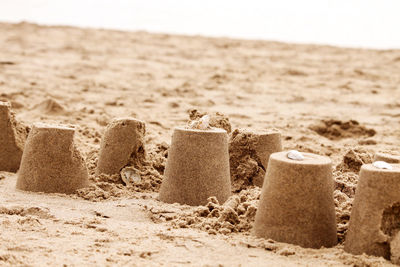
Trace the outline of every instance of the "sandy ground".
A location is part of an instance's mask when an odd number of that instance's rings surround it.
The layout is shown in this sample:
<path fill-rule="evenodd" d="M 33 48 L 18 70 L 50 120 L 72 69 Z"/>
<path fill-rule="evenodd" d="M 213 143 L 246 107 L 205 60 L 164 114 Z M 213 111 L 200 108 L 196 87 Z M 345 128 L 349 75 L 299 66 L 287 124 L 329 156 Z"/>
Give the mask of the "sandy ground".
<path fill-rule="evenodd" d="M 261 41 L 247 41 L 218 38 L 194 37 L 62 27 L 44 27 L 26 23 L 10 24 L 0 23 L 0 99 L 11 101 L 18 120 L 28 125 L 38 121 L 54 122 L 77 125 L 75 140 L 83 155 L 89 159 L 98 151 L 101 136 L 106 125 L 113 117 L 133 116 L 146 122 L 146 145 L 149 152 L 163 142 L 169 143 L 172 128 L 187 123 L 188 110 L 194 108 L 206 112 L 220 112 L 228 116 L 233 128 L 265 129 L 273 127 L 282 131 L 284 148 L 301 150 L 331 156 L 334 166 L 342 164 L 344 155 L 353 147 L 369 153 L 376 151 L 397 151 L 400 143 L 400 50 L 377 51 L 309 45 L 300 45 Z M 157 186 L 146 190 L 126 190 L 120 186 L 117 194 L 111 193 L 102 200 L 97 197 L 84 197 L 80 194 L 66 195 L 21 192 L 15 189 L 16 174 L 0 172 L 0 265 L 42 266 L 46 265 L 85 266 L 123 265 L 134 266 L 180 266 L 252 266 L 331 265 L 382 266 L 391 264 L 382 258 L 366 256 L 354 256 L 344 252 L 342 243 L 333 248 L 315 250 L 253 238 L 249 231 L 225 234 L 213 234 L 196 227 L 177 227 L 167 219 L 161 220 L 159 214 L 173 213 L 178 220 L 182 211 L 191 212 L 191 207 L 163 204 L 157 200 Z M 356 120 L 363 128 L 326 137 L 310 126 L 330 119 L 342 122 Z M 376 135 L 368 134 L 368 129 L 376 130 Z"/>

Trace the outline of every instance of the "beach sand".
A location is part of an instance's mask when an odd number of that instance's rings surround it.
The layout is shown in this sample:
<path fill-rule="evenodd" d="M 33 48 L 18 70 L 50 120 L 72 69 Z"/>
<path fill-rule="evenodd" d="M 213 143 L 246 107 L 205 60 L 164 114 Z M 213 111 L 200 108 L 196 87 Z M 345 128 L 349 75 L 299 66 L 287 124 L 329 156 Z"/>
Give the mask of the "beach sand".
<path fill-rule="evenodd" d="M 398 153 L 400 142 L 400 50 L 372 50 L 215 38 L 63 27 L 47 27 L 26 23 L 14 24 L 0 23 L 0 101 L 10 101 L 17 120 L 29 126 L 36 122 L 54 123 L 76 126 L 75 143 L 85 159 L 88 167 L 91 186 L 69 195 L 25 192 L 15 189 L 17 174 L 0 171 L 0 265 L 45 266 L 160 266 L 261 266 L 325 265 L 385 266 L 392 264 L 385 259 L 366 255 L 356 256 L 344 252 L 343 245 L 360 167 L 372 161 L 374 152 Z M 229 118 L 232 129 L 262 130 L 276 128 L 282 135 L 282 148 L 314 153 L 331 157 L 334 169 L 336 216 L 339 244 L 333 248 L 309 249 L 254 237 L 250 234 L 261 190 L 251 184 L 237 192 L 223 205 L 212 198 L 206 206 L 195 207 L 163 203 L 157 200 L 173 128 L 186 125 L 192 109 L 211 114 L 219 112 Z M 108 123 L 115 117 L 133 117 L 146 122 L 145 150 L 147 156 L 136 166 L 142 179 L 137 184 L 125 186 L 118 176 L 94 175 L 102 135 Z M 251 172 L 253 167 L 244 161 L 244 169 Z"/>

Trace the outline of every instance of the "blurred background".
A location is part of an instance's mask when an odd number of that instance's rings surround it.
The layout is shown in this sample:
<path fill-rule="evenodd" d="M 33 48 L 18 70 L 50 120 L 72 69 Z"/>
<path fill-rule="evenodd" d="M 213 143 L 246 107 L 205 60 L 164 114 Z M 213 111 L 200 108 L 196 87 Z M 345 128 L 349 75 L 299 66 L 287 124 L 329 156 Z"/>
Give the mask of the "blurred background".
<path fill-rule="evenodd" d="M 251 0 L 242 1 L 228 0 L 211 0 L 193 1 L 171 0 L 28 0 L 0 0 L 0 22 L 17 22 L 24 21 L 50 25 L 69 25 L 85 27 L 106 28 L 125 30 L 172 33 L 196 35 L 219 36 L 250 39 L 260 39 L 290 42 L 326 44 L 342 46 L 387 49 L 400 48 L 400 0 L 394 0 L 304 0 L 300 1 L 290 0 L 271 1 Z"/>

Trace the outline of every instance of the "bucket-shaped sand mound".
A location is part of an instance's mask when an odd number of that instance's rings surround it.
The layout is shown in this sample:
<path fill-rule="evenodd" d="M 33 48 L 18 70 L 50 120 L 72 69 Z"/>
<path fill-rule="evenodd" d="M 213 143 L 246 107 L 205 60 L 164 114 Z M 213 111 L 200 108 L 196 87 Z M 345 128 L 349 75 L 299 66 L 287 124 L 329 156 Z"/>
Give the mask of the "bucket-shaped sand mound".
<path fill-rule="evenodd" d="M 349 227 L 345 243 L 345 251 L 355 254 L 360 254 L 364 253 L 377 256 L 382 256 L 388 259 L 390 258 L 391 243 L 395 236 L 400 230 L 400 164 L 394 164 L 390 165 L 391 169 L 378 168 L 371 164 L 367 164 L 362 166 L 361 170 L 349 223 Z"/>
<path fill-rule="evenodd" d="M 270 155 L 273 153 L 282 151 L 281 135 L 279 131 L 274 129 L 259 131 L 255 131 L 243 129 L 236 129 L 233 132 L 229 141 L 230 168 L 233 191 L 239 191 L 250 185 L 254 185 L 262 187 Z"/>
<path fill-rule="evenodd" d="M 310 248 L 331 247 L 337 243 L 335 214 L 335 209 L 333 195 L 333 184 L 331 160 L 329 158 L 309 153 L 296 153 L 289 155 L 294 159 L 288 158 L 288 151 L 273 153 L 270 157 L 268 167 L 264 181 L 254 226 L 254 233 L 256 236 Z"/>
<path fill-rule="evenodd" d="M 20 165 L 26 137 L 26 131 L 23 127 L 18 125 L 14 118 L 12 113 L 10 104 L 7 102 L 0 102 L 0 164 L 0 171 L 16 172 Z"/>
<path fill-rule="evenodd" d="M 17 181 L 17 189 L 36 192 L 59 193 L 71 193 L 80 188 L 88 186 L 88 174 L 86 165 L 80 153 L 75 146 L 73 138 L 75 132 L 74 128 L 63 126 L 38 123 L 33 125 L 32 129 L 28 136 L 23 155 Z"/>
<path fill-rule="evenodd" d="M 144 159 L 145 154 L 144 146 L 145 126 L 145 122 L 132 118 L 116 118 L 107 127 L 101 141 L 100 151 L 96 173 L 99 174 L 103 173 L 111 175 L 120 173 L 121 169 L 128 165 L 136 165 Z"/>
<path fill-rule="evenodd" d="M 161 187 L 159 196 L 160 200 L 168 203 L 176 203 L 194 205 L 203 205 L 207 203 L 207 197 L 215 196 L 220 203 L 224 203 L 231 194 L 231 190 L 229 166 L 228 141 L 227 133 L 224 129 L 213 128 L 208 130 L 204 130 L 180 128 L 175 128 L 173 133 L 171 145 L 168 156 L 164 179 Z"/>

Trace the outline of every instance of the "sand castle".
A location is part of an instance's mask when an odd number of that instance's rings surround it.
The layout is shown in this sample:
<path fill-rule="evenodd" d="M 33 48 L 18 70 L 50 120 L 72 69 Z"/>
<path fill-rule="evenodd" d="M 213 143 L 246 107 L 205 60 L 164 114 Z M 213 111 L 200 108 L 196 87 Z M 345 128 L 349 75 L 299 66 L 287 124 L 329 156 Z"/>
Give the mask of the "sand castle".
<path fill-rule="evenodd" d="M 254 225 L 254 233 L 257 237 L 270 238 L 274 240 L 298 245 L 310 248 L 331 247 L 337 244 L 335 210 L 333 196 L 333 185 L 331 161 L 329 158 L 309 153 L 302 153 L 303 158 L 296 156 L 296 153 L 291 153 L 289 156 L 297 159 L 288 158 L 288 151 L 271 154 L 262 190 Z"/>
<path fill-rule="evenodd" d="M 0 102 L 0 148 L 1 146 L 0 155 L 0 171 L 16 172 L 19 168 L 24 146 L 27 133 L 25 128 L 17 123 L 14 118 L 14 116 L 10 110 L 11 106 L 8 102 Z"/>
<path fill-rule="evenodd" d="M 234 183 L 237 188 L 235 180 L 251 179 L 251 181 L 242 181 L 245 183 L 249 182 L 254 185 L 262 187 L 266 170 L 268 166 L 269 157 L 273 153 L 282 151 L 281 135 L 279 131 L 274 129 L 263 131 L 259 131 L 255 132 L 250 130 L 237 129 L 232 134 L 229 143 L 230 165 L 232 183 Z M 249 166 L 253 166 L 252 170 L 249 170 Z M 244 171 L 245 168 L 248 171 Z"/>
<path fill-rule="evenodd" d="M 224 203 L 231 194 L 227 132 L 223 129 L 213 128 L 205 130 L 195 129 L 191 129 L 179 127 L 174 129 L 165 172 L 165 176 L 161 186 L 159 197 L 161 201 L 172 203 L 176 202 L 181 204 L 196 205 L 203 205 L 207 203 L 207 198 L 213 196 L 217 198 L 220 203 Z"/>
<path fill-rule="evenodd" d="M 64 126 L 38 123 L 34 124 L 28 136 L 23 154 L 16 187 L 21 190 L 38 192 L 55 193 L 71 193 L 80 188 L 88 186 L 88 172 L 84 161 L 81 155 L 75 146 L 73 139 L 75 131 L 74 128 Z"/>
<path fill-rule="evenodd" d="M 389 260 L 393 241 L 395 245 L 393 247 L 398 249 L 399 241 L 397 235 L 400 229 L 400 164 L 392 164 L 391 168 L 378 168 L 371 164 L 367 164 L 362 166 L 353 204 L 345 246 L 345 251 L 355 254 L 360 254 L 365 253 L 371 255 L 382 256 Z"/>
<path fill-rule="evenodd" d="M 144 146 L 145 124 L 144 122 L 133 118 L 116 118 L 107 127 L 105 132 L 102 138 L 99 157 L 96 172 L 98 174 L 104 173 L 105 174 L 119 174 L 124 167 L 130 165 L 136 165 L 140 163 L 140 161 L 144 159 L 145 154 Z"/>
<path fill-rule="evenodd" d="M 279 131 L 275 130 L 271 130 L 265 132 L 257 133 L 255 134 L 259 137 L 258 138 L 255 149 L 259 158 L 260 158 L 262 164 L 265 170 L 267 170 L 269 159 L 271 154 L 274 153 L 282 151 L 281 135 Z M 260 181 L 258 181 L 254 184 L 261 187 L 263 184 L 264 179 Z"/>

